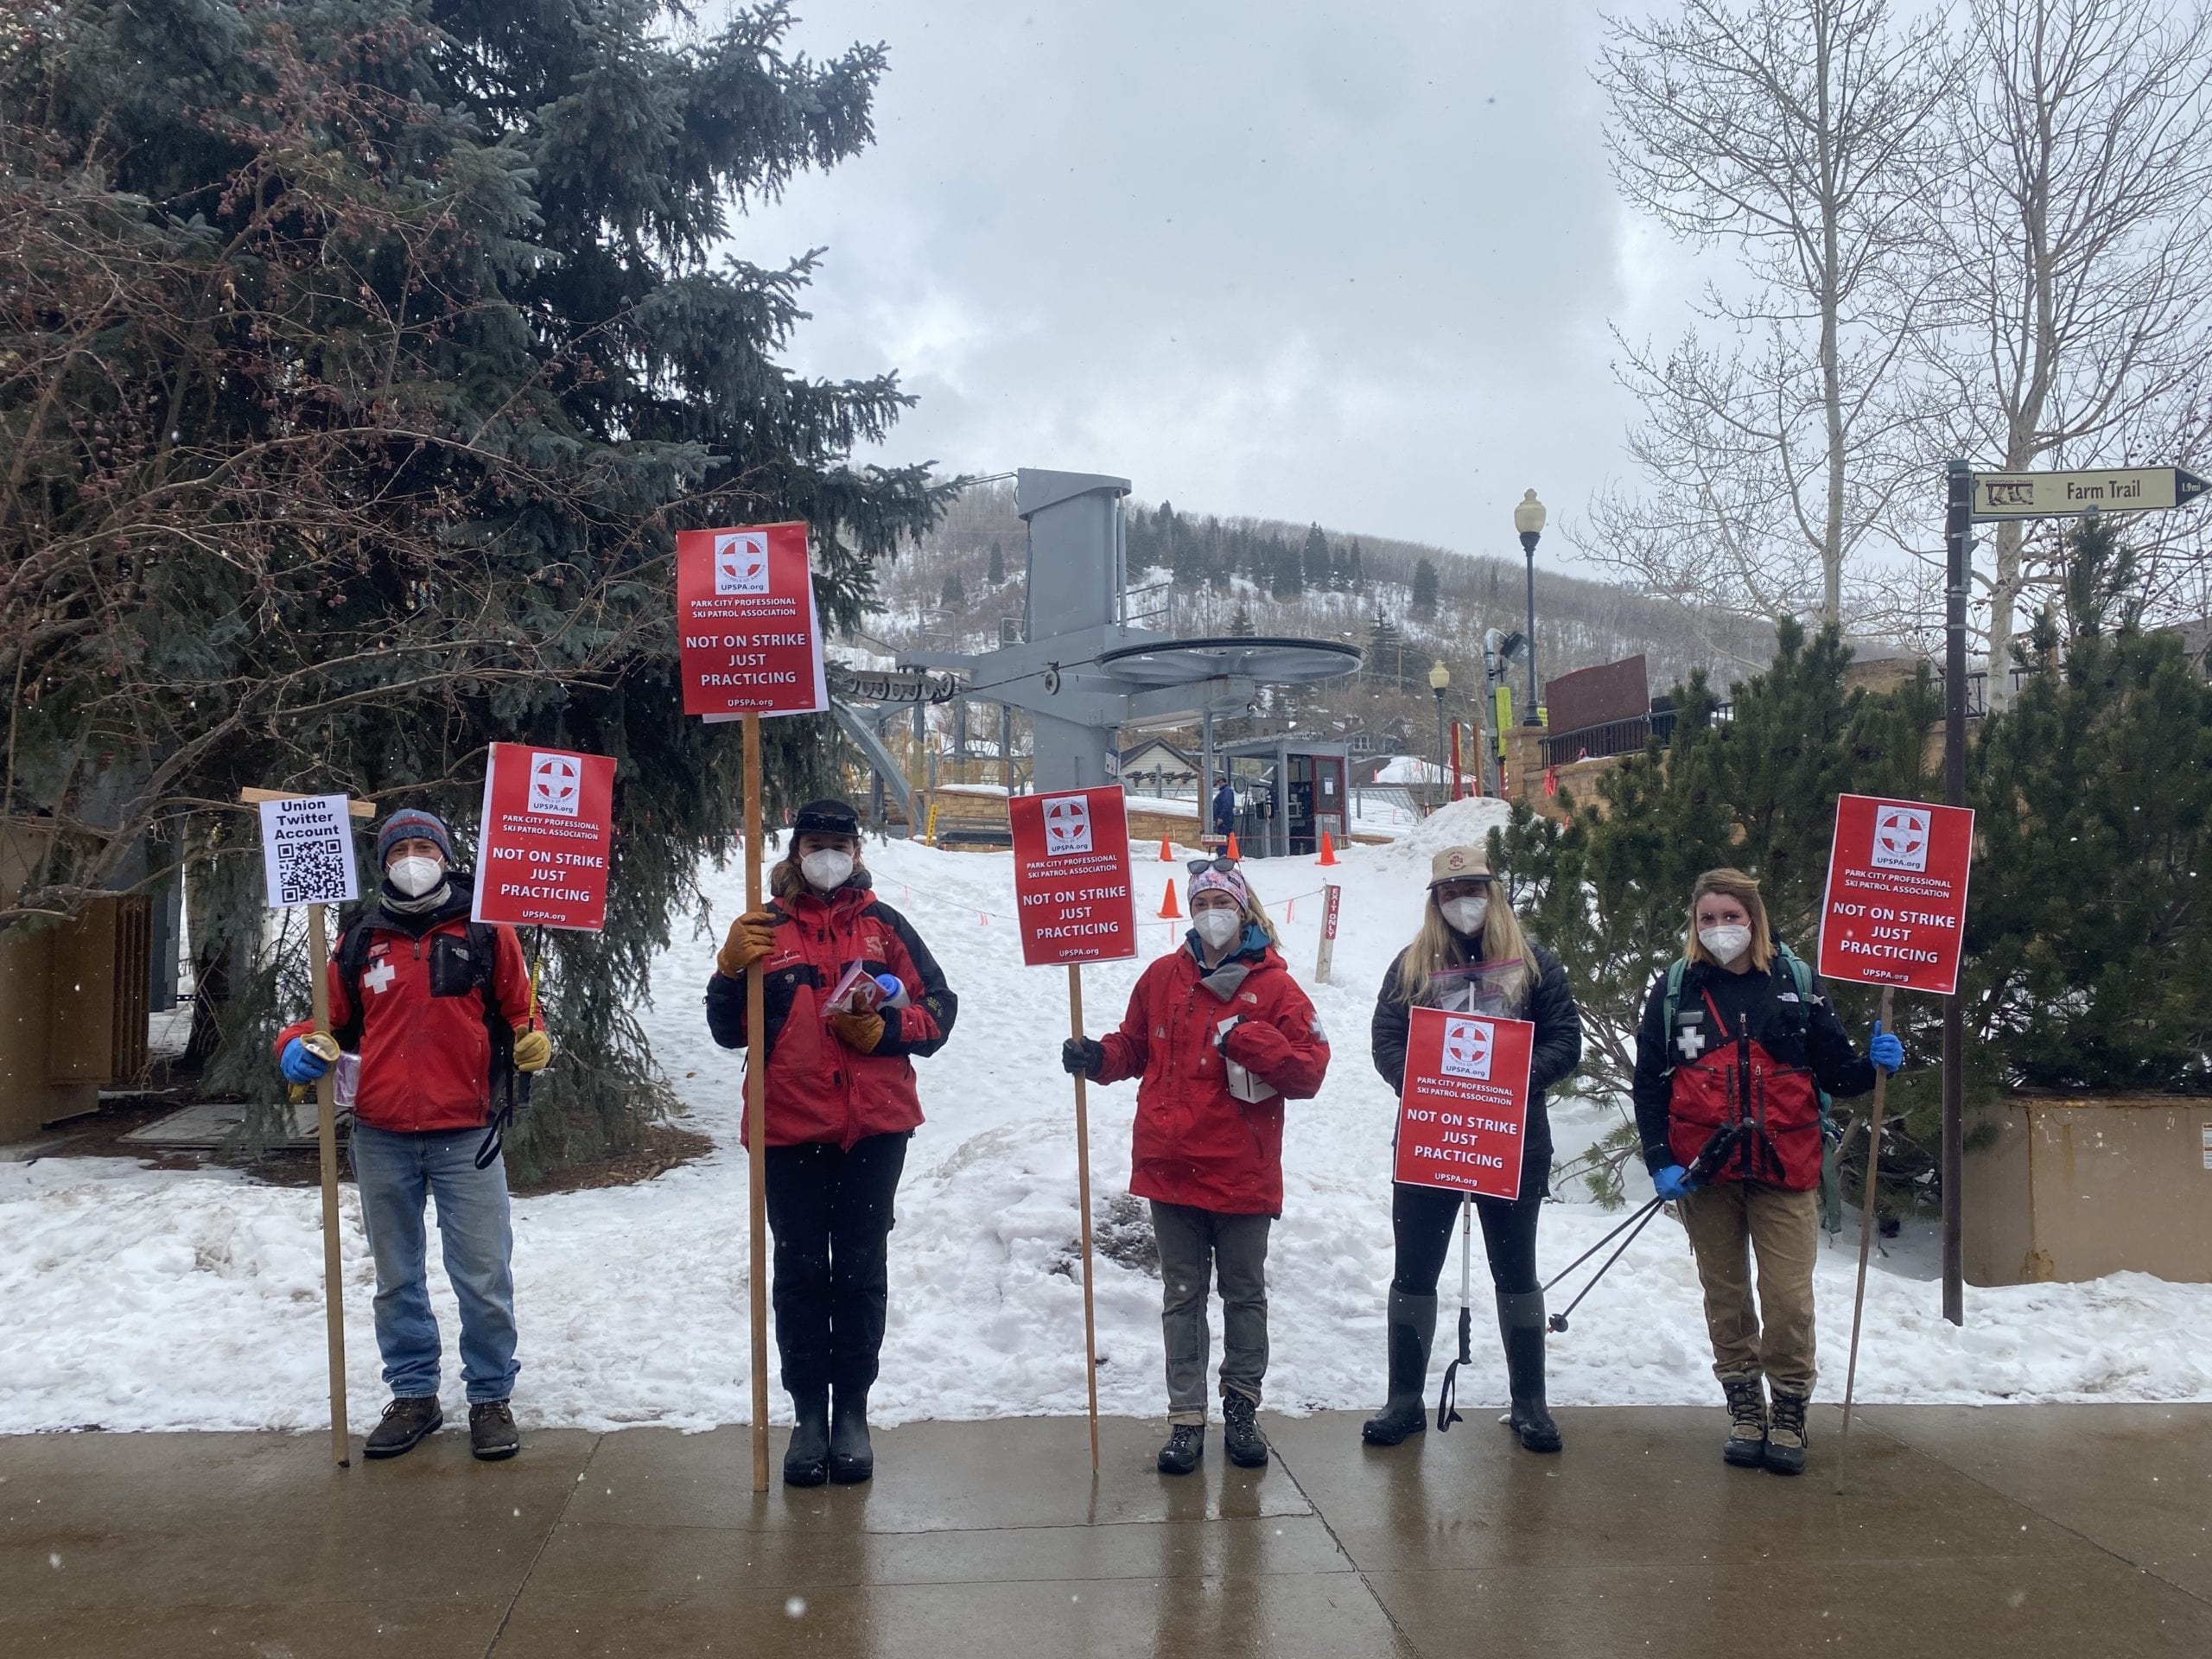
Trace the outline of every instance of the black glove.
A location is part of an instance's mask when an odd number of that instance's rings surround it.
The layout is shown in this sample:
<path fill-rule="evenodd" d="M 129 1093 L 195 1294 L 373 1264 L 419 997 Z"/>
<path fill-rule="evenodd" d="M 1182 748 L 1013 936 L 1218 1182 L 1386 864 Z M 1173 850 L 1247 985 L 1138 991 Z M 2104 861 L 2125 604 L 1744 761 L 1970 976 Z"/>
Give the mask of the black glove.
<path fill-rule="evenodd" d="M 1097 1041 L 1085 1038 L 1071 1038 L 1064 1043 L 1061 1057 L 1064 1070 L 1071 1076 L 1081 1075 L 1095 1079 L 1103 1070 L 1104 1060 L 1103 1047 Z"/>

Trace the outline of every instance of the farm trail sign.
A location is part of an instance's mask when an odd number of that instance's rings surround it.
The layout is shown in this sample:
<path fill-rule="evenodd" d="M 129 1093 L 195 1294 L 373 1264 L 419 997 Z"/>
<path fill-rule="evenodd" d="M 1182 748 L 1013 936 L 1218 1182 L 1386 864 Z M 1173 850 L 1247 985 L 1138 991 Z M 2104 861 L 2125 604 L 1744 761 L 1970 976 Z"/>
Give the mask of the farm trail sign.
<path fill-rule="evenodd" d="M 1975 473 L 1973 476 L 1971 519 L 1980 522 L 2079 514 L 2092 511 L 2129 512 L 2168 510 L 2188 505 L 2212 487 L 2205 480 L 2178 467 L 2144 467 L 2069 472 Z"/>

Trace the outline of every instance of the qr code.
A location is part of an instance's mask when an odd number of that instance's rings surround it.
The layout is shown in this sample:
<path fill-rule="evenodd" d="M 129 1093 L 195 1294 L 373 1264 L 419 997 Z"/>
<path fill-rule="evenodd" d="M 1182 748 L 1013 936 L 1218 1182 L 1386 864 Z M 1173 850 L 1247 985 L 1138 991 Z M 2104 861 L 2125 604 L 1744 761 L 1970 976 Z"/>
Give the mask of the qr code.
<path fill-rule="evenodd" d="M 293 905 L 329 902 L 344 898 L 347 885 L 345 862 L 349 851 L 342 842 L 312 838 L 277 842 L 277 874 L 282 904 Z"/>

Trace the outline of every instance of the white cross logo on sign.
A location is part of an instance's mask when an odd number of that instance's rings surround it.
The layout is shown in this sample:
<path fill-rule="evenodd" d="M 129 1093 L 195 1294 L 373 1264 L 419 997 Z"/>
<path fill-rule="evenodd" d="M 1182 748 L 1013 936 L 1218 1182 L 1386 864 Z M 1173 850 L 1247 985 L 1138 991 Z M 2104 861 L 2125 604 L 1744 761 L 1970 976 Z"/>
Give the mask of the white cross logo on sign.
<path fill-rule="evenodd" d="M 1056 856 L 1090 852 L 1092 845 L 1088 800 L 1079 795 L 1050 799 L 1044 805 L 1044 820 L 1047 855 Z"/>
<path fill-rule="evenodd" d="M 1877 868 L 1919 872 L 1926 870 L 1931 816 L 1924 810 L 1886 804 L 1878 807 L 1871 861 Z"/>
<path fill-rule="evenodd" d="M 388 958 L 379 958 L 363 976 L 363 982 L 376 995 L 382 995 L 397 975 Z"/>
<path fill-rule="evenodd" d="M 576 818 L 581 813 L 581 766 L 573 756 L 555 753 L 534 753 L 531 760 L 529 794 L 529 810 L 537 813 Z"/>
<path fill-rule="evenodd" d="M 715 543 L 715 590 L 717 594 L 766 594 L 769 590 L 767 541 L 764 532 L 747 531 L 716 534 Z"/>
<path fill-rule="evenodd" d="M 1445 1075 L 1486 1080 L 1491 1077 L 1491 1053 L 1495 1028 L 1490 1023 L 1478 1020 L 1457 1019 L 1447 1020 L 1440 1065 Z"/>

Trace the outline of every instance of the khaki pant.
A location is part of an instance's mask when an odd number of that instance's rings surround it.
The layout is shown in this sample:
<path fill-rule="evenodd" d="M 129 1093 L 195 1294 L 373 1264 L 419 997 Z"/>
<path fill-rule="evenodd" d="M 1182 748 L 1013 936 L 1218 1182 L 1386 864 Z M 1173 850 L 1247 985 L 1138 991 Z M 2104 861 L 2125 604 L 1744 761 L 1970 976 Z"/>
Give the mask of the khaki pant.
<path fill-rule="evenodd" d="M 1794 1192 L 1758 1183 L 1728 1181 L 1701 1187 L 1681 1201 L 1681 1214 L 1696 1256 L 1717 1376 L 1764 1372 L 1777 1393 L 1809 1397 L 1816 1377 L 1813 1277 L 1818 1233 L 1818 1191 Z M 1756 1251 L 1758 1300 L 1754 1306 L 1751 1258 Z"/>

